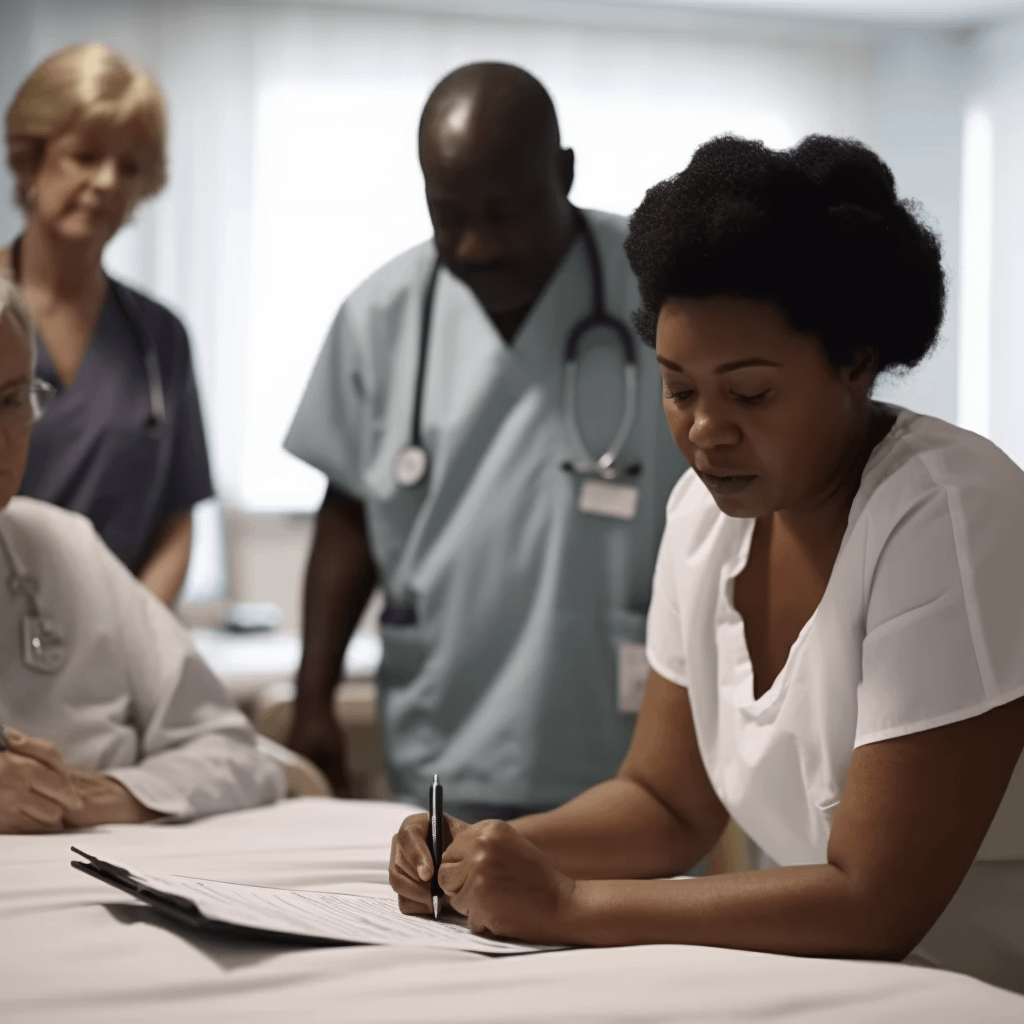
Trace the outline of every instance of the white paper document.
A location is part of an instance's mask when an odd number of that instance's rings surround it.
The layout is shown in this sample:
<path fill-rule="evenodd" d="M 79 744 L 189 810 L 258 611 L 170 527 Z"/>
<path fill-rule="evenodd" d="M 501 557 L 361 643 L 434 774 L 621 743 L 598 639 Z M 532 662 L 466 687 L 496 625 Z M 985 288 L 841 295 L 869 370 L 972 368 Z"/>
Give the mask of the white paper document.
<path fill-rule="evenodd" d="M 198 923 L 208 922 L 278 933 L 299 938 L 358 944 L 424 947 L 501 955 L 537 952 L 553 948 L 475 935 L 456 914 L 435 922 L 434 918 L 403 915 L 398 908 L 397 896 L 378 897 L 264 887 L 174 875 L 154 875 L 139 871 L 77 851 L 89 860 L 94 878 L 96 870 L 107 870 L 118 879 L 103 879 L 120 888 L 138 887 L 137 897 L 158 907 L 147 895 L 178 897 L 195 907 Z"/>

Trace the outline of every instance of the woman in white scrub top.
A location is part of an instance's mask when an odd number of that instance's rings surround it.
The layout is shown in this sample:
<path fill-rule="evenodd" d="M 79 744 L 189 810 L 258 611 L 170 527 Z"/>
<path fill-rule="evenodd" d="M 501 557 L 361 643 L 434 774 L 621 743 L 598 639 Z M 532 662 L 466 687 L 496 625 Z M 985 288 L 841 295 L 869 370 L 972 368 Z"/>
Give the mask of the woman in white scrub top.
<path fill-rule="evenodd" d="M 265 803 L 285 795 L 280 767 L 257 749 L 254 730 L 193 648 L 187 633 L 170 612 L 114 555 L 85 516 L 31 498 L 15 496 L 25 469 L 33 420 L 39 415 L 49 388 L 33 376 L 35 356 L 27 307 L 15 286 L 0 274 L 0 758 L 0 833 L 49 832 L 109 823 L 139 822 L 162 816 L 183 819 Z"/>
<path fill-rule="evenodd" d="M 649 613 L 647 651 L 652 670 L 631 747 L 616 777 L 546 815 L 469 826 L 454 820 L 437 881 L 474 929 L 538 942 L 595 945 L 688 943 L 803 955 L 904 959 L 955 969 L 1024 992 L 1024 542 L 1024 474 L 989 441 L 943 422 L 876 402 L 870 395 L 879 372 L 916 366 L 932 348 L 942 319 L 945 293 L 938 241 L 896 194 L 889 168 L 858 143 L 813 135 L 789 152 L 728 136 L 702 146 L 684 172 L 652 188 L 631 221 L 627 250 L 645 302 L 637 324 L 658 352 L 669 428 L 696 472 L 683 476 L 670 498 Z M 391 879 L 406 913 L 429 910 L 431 865 L 422 814 L 406 820 L 393 845 Z M 681 881 L 658 880 L 687 871 L 715 842 L 731 814 L 777 866 L 756 872 Z"/>

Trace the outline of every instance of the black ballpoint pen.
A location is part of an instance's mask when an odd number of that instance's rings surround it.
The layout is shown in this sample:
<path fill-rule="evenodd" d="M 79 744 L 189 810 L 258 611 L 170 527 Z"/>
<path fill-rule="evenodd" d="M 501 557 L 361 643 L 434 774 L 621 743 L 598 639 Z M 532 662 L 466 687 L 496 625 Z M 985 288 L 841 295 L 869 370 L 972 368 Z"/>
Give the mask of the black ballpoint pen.
<path fill-rule="evenodd" d="M 443 893 L 438 883 L 438 871 L 443 853 L 443 831 L 444 827 L 443 810 L 443 788 L 435 773 L 429 792 L 429 839 L 434 871 L 431 881 L 431 887 L 433 914 L 435 920 L 439 917 L 440 899 Z"/>

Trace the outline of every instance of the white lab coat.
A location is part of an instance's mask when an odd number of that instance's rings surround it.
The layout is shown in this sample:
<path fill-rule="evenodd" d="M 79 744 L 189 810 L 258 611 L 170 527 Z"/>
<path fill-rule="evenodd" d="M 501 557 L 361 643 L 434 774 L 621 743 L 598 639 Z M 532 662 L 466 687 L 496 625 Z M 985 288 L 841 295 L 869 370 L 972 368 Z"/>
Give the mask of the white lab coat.
<path fill-rule="evenodd" d="M 580 480 L 561 466 L 580 454 L 571 448 L 563 416 L 564 348 L 570 327 L 591 310 L 591 284 L 581 239 L 577 239 L 511 342 L 506 343 L 468 287 L 443 268 L 437 281 L 424 388 L 423 440 L 432 462 L 426 483 L 409 490 L 395 485 L 395 456 L 410 441 L 424 291 L 436 256 L 433 242 L 418 246 L 378 271 L 344 303 L 329 334 L 287 438 L 286 449 L 323 471 L 335 487 L 363 503 L 371 549 L 389 601 L 414 608 L 415 623 L 384 626 L 380 706 L 388 768 L 396 795 L 423 803 L 431 775 L 439 772 L 448 800 L 533 806 L 558 804 L 615 772 L 628 744 L 635 716 L 618 710 L 616 661 L 623 642 L 641 643 L 666 495 L 686 465 L 673 443 L 662 412 L 660 375 L 652 351 L 637 340 L 640 385 L 638 417 L 621 461 L 642 463 L 638 512 L 631 522 L 579 512 Z M 578 407 L 581 432 L 595 456 L 615 434 L 624 400 L 621 350 L 608 332 L 589 337 L 581 357 Z M 640 300 L 622 248 L 627 226 L 622 217 L 586 212 L 599 248 L 609 310 L 627 323 Z"/>
<path fill-rule="evenodd" d="M 0 516 L 0 528 L 21 573 L 29 573 L 39 584 L 39 611 L 62 628 L 67 658 L 62 668 L 52 676 L 27 667 L 23 659 L 22 631 L 26 602 L 5 585 L 11 571 L 0 549 L 0 567 L 5 583 L 0 593 L 0 724 L 52 741 L 69 764 L 115 778 L 145 806 L 164 815 L 183 819 L 270 802 L 284 795 L 285 783 L 279 766 L 255 749 L 255 732 L 193 647 L 187 633 L 167 608 L 121 565 L 85 517 L 30 498 L 14 497 Z"/>
<path fill-rule="evenodd" d="M 749 836 L 779 865 L 822 864 L 854 748 L 965 720 L 1024 695 L 1024 473 L 989 441 L 941 421 L 900 409 L 895 424 L 871 455 L 850 512 L 848 525 L 823 599 L 800 633 L 772 687 L 756 700 L 743 622 L 732 601 L 733 582 L 746 563 L 755 521 L 724 516 L 698 477 L 688 476 L 673 491 L 654 584 L 647 647 L 649 663 L 664 678 L 687 687 L 701 756 L 716 794 Z M 1021 760 L 972 869 L 951 904 L 916 951 L 917 957 L 1024 992 L 1024 764 Z"/>

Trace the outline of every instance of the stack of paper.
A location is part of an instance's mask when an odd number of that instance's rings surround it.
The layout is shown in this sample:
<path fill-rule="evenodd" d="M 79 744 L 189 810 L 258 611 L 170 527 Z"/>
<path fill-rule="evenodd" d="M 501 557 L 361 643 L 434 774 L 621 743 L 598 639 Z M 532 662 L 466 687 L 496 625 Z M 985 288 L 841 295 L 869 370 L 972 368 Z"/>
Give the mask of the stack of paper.
<path fill-rule="evenodd" d="M 377 897 L 254 886 L 175 875 L 166 876 L 137 872 L 123 865 L 99 859 L 72 847 L 85 861 L 73 861 L 71 866 L 135 896 L 174 920 L 201 929 L 243 937 L 318 944 L 363 944 L 425 947 L 501 955 L 537 952 L 553 948 L 474 935 L 457 914 L 438 919 L 403 915 L 398 909 L 397 897 Z"/>

